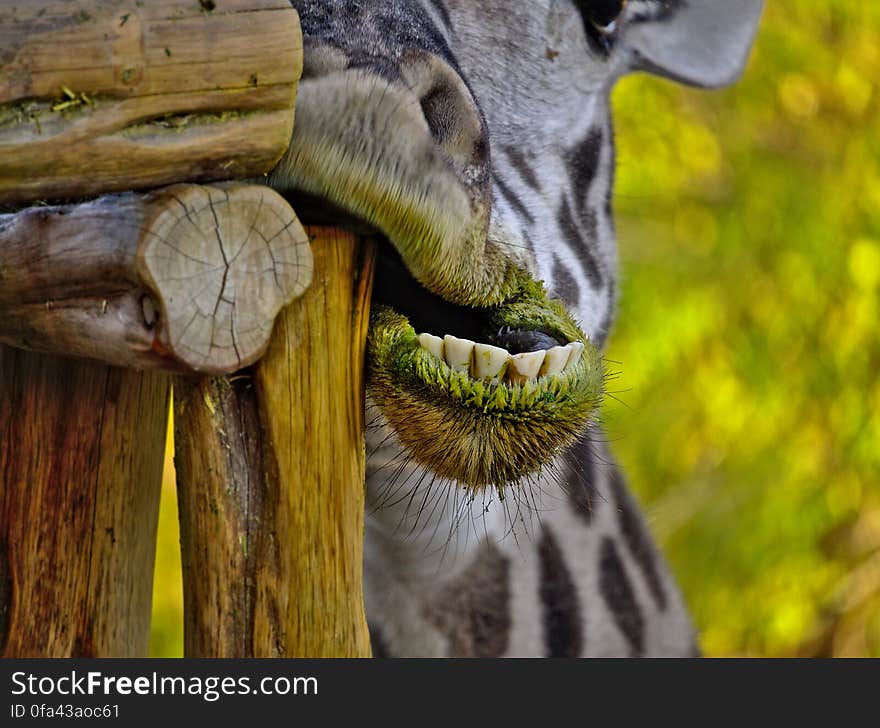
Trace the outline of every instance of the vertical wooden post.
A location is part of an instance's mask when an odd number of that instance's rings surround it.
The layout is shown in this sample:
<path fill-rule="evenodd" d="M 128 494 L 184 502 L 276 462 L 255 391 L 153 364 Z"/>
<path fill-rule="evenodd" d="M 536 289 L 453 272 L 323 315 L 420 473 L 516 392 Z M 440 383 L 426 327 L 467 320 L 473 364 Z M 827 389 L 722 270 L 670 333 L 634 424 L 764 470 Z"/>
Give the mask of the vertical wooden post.
<path fill-rule="evenodd" d="M 330 227 L 309 229 L 315 269 L 312 287 L 279 316 L 266 357 L 251 369 L 232 377 L 175 381 L 175 431 L 184 573 L 185 649 L 186 656 L 294 657 L 370 656 L 369 637 L 364 613 L 362 580 L 364 484 L 363 364 L 372 280 L 374 246 Z"/>
<path fill-rule="evenodd" d="M 153 567 L 170 377 L 157 373 L 144 374 L 87 361 L 37 354 L 0 346 L 0 652 L 4 657 L 147 656 L 148 650 Z"/>

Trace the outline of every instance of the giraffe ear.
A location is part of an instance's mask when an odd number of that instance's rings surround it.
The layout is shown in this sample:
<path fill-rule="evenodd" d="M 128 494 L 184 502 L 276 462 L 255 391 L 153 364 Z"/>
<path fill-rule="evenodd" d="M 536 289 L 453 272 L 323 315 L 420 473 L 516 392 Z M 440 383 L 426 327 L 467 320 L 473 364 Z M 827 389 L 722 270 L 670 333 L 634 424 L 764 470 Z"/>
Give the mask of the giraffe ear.
<path fill-rule="evenodd" d="M 763 0 L 635 0 L 629 4 L 624 19 L 621 42 L 632 54 L 632 69 L 650 72 L 689 84 L 707 87 L 719 87 L 735 81 L 745 66 L 763 6 Z"/>

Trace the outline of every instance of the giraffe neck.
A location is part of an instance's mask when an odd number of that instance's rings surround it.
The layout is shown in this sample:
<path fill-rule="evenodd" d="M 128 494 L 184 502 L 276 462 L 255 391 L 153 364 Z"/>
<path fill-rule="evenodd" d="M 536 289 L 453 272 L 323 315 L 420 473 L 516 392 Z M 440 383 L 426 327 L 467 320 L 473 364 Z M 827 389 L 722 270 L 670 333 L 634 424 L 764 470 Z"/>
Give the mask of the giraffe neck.
<path fill-rule="evenodd" d="M 694 632 L 677 588 L 653 544 L 616 465 L 597 432 L 557 462 L 555 468 L 534 482 L 529 503 L 488 505 L 497 514 L 478 529 L 459 523 L 460 538 L 452 548 L 449 534 L 438 531 L 433 541 L 375 523 L 367 530 L 365 574 L 367 611 L 377 655 L 422 655 L 474 657 L 528 656 L 692 655 L 696 652 Z"/>

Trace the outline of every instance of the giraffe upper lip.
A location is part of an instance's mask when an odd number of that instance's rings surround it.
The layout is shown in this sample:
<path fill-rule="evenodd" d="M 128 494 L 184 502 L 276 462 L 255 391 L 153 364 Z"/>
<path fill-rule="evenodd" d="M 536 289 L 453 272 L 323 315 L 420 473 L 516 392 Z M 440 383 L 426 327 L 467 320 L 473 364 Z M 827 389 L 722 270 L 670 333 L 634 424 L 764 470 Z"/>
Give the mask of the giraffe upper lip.
<path fill-rule="evenodd" d="M 269 176 L 269 185 L 294 199 L 312 200 L 298 209 L 310 222 L 316 219 L 333 224 L 345 219 L 348 225 L 381 231 L 400 253 L 410 273 L 432 291 L 449 300 L 468 305 L 498 305 L 515 293 L 522 275 L 505 249 L 487 235 L 492 200 L 486 185 L 477 185 L 459 168 L 450 152 L 435 138 L 413 90 L 356 68 L 303 80 L 298 88 L 296 125 L 286 154 Z"/>
<path fill-rule="evenodd" d="M 459 305 L 448 301 L 428 290 L 411 276 L 396 251 L 386 240 L 381 240 L 376 270 L 373 298 L 375 303 L 388 306 L 405 315 L 416 331 L 440 336 L 451 335 L 458 338 L 487 343 L 507 349 L 512 354 L 543 350 L 568 343 L 562 335 L 552 331 L 533 328 L 499 327 L 492 323 L 493 307 L 485 308 Z"/>

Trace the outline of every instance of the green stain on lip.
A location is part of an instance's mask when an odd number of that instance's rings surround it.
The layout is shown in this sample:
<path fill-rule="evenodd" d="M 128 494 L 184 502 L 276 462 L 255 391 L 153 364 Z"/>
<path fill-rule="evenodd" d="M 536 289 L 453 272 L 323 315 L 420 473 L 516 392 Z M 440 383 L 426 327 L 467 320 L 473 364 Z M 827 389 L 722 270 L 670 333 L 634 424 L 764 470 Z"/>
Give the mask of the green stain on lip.
<path fill-rule="evenodd" d="M 389 308 L 382 308 L 375 314 L 371 323 L 371 363 L 393 373 L 402 385 L 425 389 L 431 395 L 445 397 L 458 406 L 478 410 L 487 415 L 515 417 L 519 414 L 531 417 L 540 409 L 552 410 L 560 401 L 585 398 L 601 400 L 603 387 L 603 372 L 600 360 L 593 347 L 587 345 L 578 363 L 561 373 L 518 384 L 497 379 L 481 380 L 455 370 L 420 346 L 415 331 L 404 316 Z M 524 327 L 523 323 L 513 319 L 507 325 Z M 580 338 L 569 341 L 584 341 Z"/>
<path fill-rule="evenodd" d="M 541 284 L 526 278 L 516 296 L 501 306 L 489 309 L 492 325 L 544 330 L 567 342 L 580 341 L 586 346 L 578 362 L 561 373 L 522 383 L 476 379 L 454 370 L 419 345 L 417 334 L 404 315 L 388 307 L 379 308 L 372 316 L 368 345 L 369 391 L 411 455 L 440 475 L 457 480 L 463 485 L 474 489 L 492 485 L 499 488 L 540 470 L 586 430 L 604 395 L 604 373 L 600 356 L 559 302 L 548 300 Z"/>

